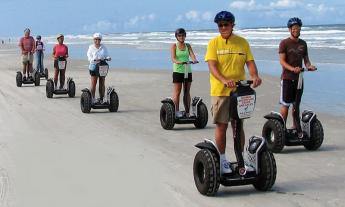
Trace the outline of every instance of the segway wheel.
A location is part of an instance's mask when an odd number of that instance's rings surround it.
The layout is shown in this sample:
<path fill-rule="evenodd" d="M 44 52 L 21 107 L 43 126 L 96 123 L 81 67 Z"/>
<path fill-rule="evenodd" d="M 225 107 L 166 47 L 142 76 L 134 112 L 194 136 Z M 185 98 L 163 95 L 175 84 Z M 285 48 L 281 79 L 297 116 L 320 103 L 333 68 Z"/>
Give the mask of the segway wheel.
<path fill-rule="evenodd" d="M 312 122 L 310 128 L 311 126 L 311 135 L 309 143 L 305 144 L 304 145 L 305 148 L 309 150 L 317 150 L 322 144 L 324 139 L 324 135 L 323 128 L 321 123 L 317 118 L 316 120 Z"/>
<path fill-rule="evenodd" d="M 54 85 L 53 81 L 51 80 L 47 80 L 46 85 L 46 94 L 47 98 L 51 98 L 53 97 Z"/>
<path fill-rule="evenodd" d="M 69 85 L 68 90 L 69 88 L 68 92 L 68 96 L 72 98 L 75 97 L 75 90 L 76 90 L 74 81 L 72 79 L 69 83 Z"/>
<path fill-rule="evenodd" d="M 109 111 L 112 112 L 116 112 L 118 111 L 119 103 L 119 98 L 116 92 L 114 91 L 112 92 L 111 92 L 110 96 L 110 100 Z"/>
<path fill-rule="evenodd" d="M 81 96 L 80 102 L 81 110 L 84 113 L 90 113 L 91 109 L 91 95 L 87 92 L 83 92 Z"/>
<path fill-rule="evenodd" d="M 21 87 L 22 85 L 22 79 L 23 81 L 22 77 L 23 79 L 22 74 L 21 72 L 17 72 L 16 79 L 16 83 L 17 87 Z"/>
<path fill-rule="evenodd" d="M 275 159 L 273 153 L 265 150 L 261 154 L 259 168 L 260 170 L 257 181 L 252 185 L 258 190 L 261 191 L 266 191 L 271 189 L 275 182 L 276 178 L 277 171 Z"/>
<path fill-rule="evenodd" d="M 194 123 L 195 127 L 201 129 L 206 127 L 208 120 L 208 111 L 206 106 L 202 101 L 198 106 L 197 111 L 198 109 L 198 116 L 196 122 Z"/>
<path fill-rule="evenodd" d="M 168 103 L 163 103 L 163 104 L 160 111 L 160 119 L 161 125 L 164 129 L 169 130 L 173 129 L 175 122 L 174 116 L 175 116 L 174 110 L 174 106 L 172 104 Z"/>
<path fill-rule="evenodd" d="M 49 72 L 47 68 L 46 67 L 44 71 L 45 79 L 48 80 L 49 76 Z"/>
<path fill-rule="evenodd" d="M 37 71 L 34 76 L 34 80 L 35 78 L 34 82 L 35 86 L 40 86 L 40 75 Z"/>
<path fill-rule="evenodd" d="M 270 119 L 268 120 L 267 120 L 263 127 L 262 134 L 262 136 L 266 139 L 267 143 L 268 149 L 275 153 L 277 153 L 281 152 L 285 145 L 285 137 L 284 128 L 283 124 L 279 121 L 274 119 Z"/>
<path fill-rule="evenodd" d="M 220 182 L 220 171 L 219 162 L 218 158 L 215 153 L 214 153 L 209 150 L 205 149 L 201 149 L 196 155 L 194 159 L 193 170 L 193 172 L 195 184 L 199 192 L 204 195 L 211 196 L 215 195 L 217 192 L 219 188 Z"/>

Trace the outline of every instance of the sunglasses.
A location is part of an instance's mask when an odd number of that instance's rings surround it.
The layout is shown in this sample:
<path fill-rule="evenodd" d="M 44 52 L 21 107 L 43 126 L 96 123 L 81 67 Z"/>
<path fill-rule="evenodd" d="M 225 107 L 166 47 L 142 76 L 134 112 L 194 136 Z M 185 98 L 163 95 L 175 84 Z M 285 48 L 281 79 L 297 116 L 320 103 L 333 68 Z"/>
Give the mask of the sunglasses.
<path fill-rule="evenodd" d="M 176 36 L 181 37 L 185 37 L 185 35 L 183 34 L 179 34 Z"/>
<path fill-rule="evenodd" d="M 218 24 L 218 26 L 219 28 L 226 27 L 230 26 L 232 24 L 228 23 L 223 23 L 225 24 Z"/>
<path fill-rule="evenodd" d="M 101 39 L 97 39 L 99 38 L 93 40 L 97 41 L 101 41 Z"/>

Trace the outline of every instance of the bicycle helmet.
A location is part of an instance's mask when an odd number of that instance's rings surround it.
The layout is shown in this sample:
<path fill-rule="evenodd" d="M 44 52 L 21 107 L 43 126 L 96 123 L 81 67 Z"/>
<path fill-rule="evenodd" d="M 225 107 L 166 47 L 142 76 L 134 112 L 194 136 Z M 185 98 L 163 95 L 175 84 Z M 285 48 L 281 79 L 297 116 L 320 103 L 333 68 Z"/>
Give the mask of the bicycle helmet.
<path fill-rule="evenodd" d="M 181 28 L 177 28 L 179 29 L 176 29 L 175 34 L 176 39 L 178 34 L 179 35 L 181 34 L 185 36 L 186 36 L 186 32 L 185 29 Z"/>
<path fill-rule="evenodd" d="M 287 23 L 287 27 L 290 28 L 294 25 L 296 24 L 300 26 L 301 27 L 302 26 L 302 22 L 301 19 L 300 19 L 297 17 L 292 17 L 294 18 L 290 18 Z"/>
<path fill-rule="evenodd" d="M 94 33 L 93 35 L 93 39 L 101 39 L 102 41 L 102 35 L 99 33 Z"/>
<path fill-rule="evenodd" d="M 40 40 L 42 38 L 40 37 L 42 36 L 38 35 L 37 34 L 36 39 Z"/>
<path fill-rule="evenodd" d="M 222 11 L 218 13 L 217 13 L 214 19 L 214 22 L 218 24 L 220 21 L 224 21 L 234 23 L 235 21 L 235 16 L 230 12 L 226 11 Z"/>
<path fill-rule="evenodd" d="M 59 39 L 60 37 L 64 37 L 64 35 L 62 34 L 58 34 L 56 38 Z"/>

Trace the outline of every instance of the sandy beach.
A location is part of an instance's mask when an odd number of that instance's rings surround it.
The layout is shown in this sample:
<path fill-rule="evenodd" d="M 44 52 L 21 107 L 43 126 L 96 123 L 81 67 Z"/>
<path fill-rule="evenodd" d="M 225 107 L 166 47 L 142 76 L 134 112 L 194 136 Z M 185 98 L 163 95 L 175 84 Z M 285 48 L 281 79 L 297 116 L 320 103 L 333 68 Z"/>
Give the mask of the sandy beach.
<path fill-rule="evenodd" d="M 214 197 L 207 197 L 200 195 L 194 184 L 192 168 L 194 157 L 197 151 L 194 145 L 206 138 L 213 139 L 214 127 L 210 117 L 207 127 L 201 130 L 195 129 L 193 125 L 175 125 L 175 129 L 168 131 L 162 129 L 159 119 L 160 100 L 172 94 L 171 72 L 164 70 L 131 70 L 112 68 L 106 79 L 106 86 L 111 85 L 115 87 L 120 99 L 119 112 L 110 114 L 107 110 L 94 110 L 89 114 L 83 114 L 79 106 L 81 89 L 89 86 L 90 80 L 86 60 L 69 60 L 66 75 L 75 79 L 77 89 L 75 99 L 63 95 L 48 99 L 45 94 L 45 80 L 41 79 L 41 86 L 25 85 L 19 89 L 15 84 L 16 71 L 22 70 L 17 46 L 0 45 L 0 207 L 46 207 L 145 206 L 186 206 L 190 207 L 227 206 L 245 207 L 264 206 L 268 207 L 321 206 L 345 206 L 345 163 L 344 152 L 345 148 L 344 129 L 345 118 L 316 112 L 323 125 L 326 140 L 318 151 L 308 151 L 301 147 L 286 147 L 281 154 L 275 154 L 278 172 L 275 184 L 270 192 L 258 192 L 252 186 L 228 187 L 220 187 L 218 194 Z M 262 117 L 272 110 L 279 110 L 279 78 L 262 75 L 263 85 L 256 89 L 257 95 L 256 111 L 251 119 L 245 121 L 245 130 L 247 137 L 254 134 L 261 135 L 262 127 L 266 120 Z M 210 104 L 208 72 L 193 72 L 192 95 L 201 96 L 210 110 Z M 234 160 L 232 137 L 228 129 L 227 154 Z M 52 60 L 46 57 L 45 64 L 52 76 Z"/>

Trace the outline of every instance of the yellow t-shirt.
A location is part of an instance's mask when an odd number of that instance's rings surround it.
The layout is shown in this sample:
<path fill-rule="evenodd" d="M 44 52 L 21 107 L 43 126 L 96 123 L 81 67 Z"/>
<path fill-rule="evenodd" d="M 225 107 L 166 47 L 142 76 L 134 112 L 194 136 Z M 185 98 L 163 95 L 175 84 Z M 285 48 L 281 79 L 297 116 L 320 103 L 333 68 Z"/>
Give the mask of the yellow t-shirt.
<path fill-rule="evenodd" d="M 247 61 L 255 60 L 251 52 L 250 47 L 247 41 L 243 38 L 234 34 L 232 34 L 228 40 L 224 39 L 220 35 L 209 41 L 205 58 L 206 62 L 210 60 L 217 61 L 217 65 L 218 69 L 223 76 L 227 79 L 231 79 L 236 81 L 245 79 L 245 73 L 244 66 Z M 210 73 L 210 96 L 229 96 L 232 89 L 225 87 L 221 81 L 217 79 Z"/>

